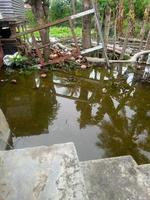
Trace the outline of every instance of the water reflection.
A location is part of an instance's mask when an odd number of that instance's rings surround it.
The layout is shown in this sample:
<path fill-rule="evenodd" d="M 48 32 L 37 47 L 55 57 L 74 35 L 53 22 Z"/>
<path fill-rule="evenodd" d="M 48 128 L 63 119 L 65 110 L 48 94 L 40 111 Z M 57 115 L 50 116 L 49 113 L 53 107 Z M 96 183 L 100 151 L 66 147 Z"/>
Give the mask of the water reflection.
<path fill-rule="evenodd" d="M 16 148 L 38 145 L 51 145 L 49 144 L 73 141 L 76 145 L 80 160 L 84 160 L 115 156 L 126 155 L 130 154 L 140 163 L 146 163 L 150 162 L 150 102 L 149 85 L 143 85 L 137 82 L 148 72 L 144 70 L 139 76 L 139 71 L 133 71 L 129 66 L 116 66 L 111 70 L 107 70 L 100 68 L 91 69 L 83 71 L 79 70 L 72 72 L 72 74 L 59 72 L 51 72 L 46 79 L 41 79 L 40 76 L 35 75 L 24 77 L 15 77 L 20 83 L 16 85 L 4 84 L 0 84 L 0 104 L 8 119 L 10 125 L 14 132 L 18 137 L 20 141 L 16 140 Z M 38 89 L 35 89 L 35 77 L 39 79 L 40 84 Z M 31 137 L 22 137 L 27 135 Z"/>
<path fill-rule="evenodd" d="M 40 89 L 36 89 L 35 80 L 37 80 L 37 75 L 29 76 L 24 76 L 18 77 L 18 75 L 13 75 L 13 77 L 7 77 L 12 79 L 13 78 L 17 79 L 17 84 L 15 85 L 8 83 L 4 85 L 2 84 L 0 88 L 0 105 L 8 119 L 8 121 L 12 130 L 16 136 L 25 136 L 29 135 L 40 134 L 44 132 L 48 133 L 48 125 L 52 123 L 52 122 L 56 116 L 58 107 L 59 107 L 56 100 L 56 96 L 50 93 L 49 94 L 49 89 L 54 90 L 54 86 L 52 83 L 49 88 L 45 87 L 46 82 L 41 80 L 41 87 L 39 84 Z M 49 80 L 53 80 L 52 73 L 49 77 Z"/>

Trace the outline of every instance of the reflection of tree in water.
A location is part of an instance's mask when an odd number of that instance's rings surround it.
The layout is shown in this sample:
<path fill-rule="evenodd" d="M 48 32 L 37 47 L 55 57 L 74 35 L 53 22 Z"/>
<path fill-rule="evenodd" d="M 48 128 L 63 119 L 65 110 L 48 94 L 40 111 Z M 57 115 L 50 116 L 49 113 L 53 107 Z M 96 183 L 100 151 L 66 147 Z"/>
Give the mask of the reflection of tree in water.
<path fill-rule="evenodd" d="M 17 85 L 13 85 L 7 84 L 2 88 L 1 89 L 2 95 L 0 97 L 1 106 L 4 112 L 7 117 L 9 124 L 13 132 L 18 136 L 25 135 L 29 135 L 40 134 L 44 132 L 48 132 L 48 125 L 53 122 L 54 118 L 55 119 L 58 107 L 56 99 L 56 96 L 51 93 L 50 90 L 53 91 L 54 87 L 52 81 L 53 77 L 51 72 L 47 78 L 40 81 L 40 87 L 36 90 L 35 85 L 34 75 L 29 76 L 25 76 L 15 77 L 18 81 Z"/>
<path fill-rule="evenodd" d="M 81 86 L 80 100 L 81 99 L 87 100 L 86 104 L 80 101 L 76 102 L 78 111 L 79 109 L 81 113 L 79 121 L 80 123 L 80 129 L 90 124 L 97 124 L 100 128 L 100 133 L 98 136 L 99 141 L 96 145 L 103 149 L 104 149 L 105 153 L 104 157 L 118 156 L 123 155 L 131 155 L 140 163 L 145 163 L 150 161 L 150 122 L 150 112 L 148 115 L 147 113 L 150 109 L 150 98 L 148 94 L 148 88 L 147 90 L 139 86 L 129 85 L 124 80 L 121 82 L 113 79 L 110 74 L 106 74 L 102 76 L 100 81 L 96 88 L 92 92 L 91 86 L 87 87 Z M 94 103 L 99 103 L 96 114 L 93 117 L 92 111 Z M 88 93 L 89 89 L 92 93 L 91 98 L 92 102 L 88 103 Z M 111 78 L 108 82 L 104 80 L 105 76 Z M 103 88 L 107 89 L 106 90 L 104 95 Z"/>
<path fill-rule="evenodd" d="M 91 109 L 92 109 L 90 104 L 89 103 L 85 103 L 83 102 L 77 101 L 76 105 L 77 104 L 76 108 L 78 112 L 79 111 L 81 112 L 80 117 L 80 128 L 84 128 L 87 124 L 91 124 Z M 80 97 L 78 98 L 83 99 L 88 101 L 88 92 L 85 88 L 85 91 L 84 88 L 81 88 L 80 95 Z"/>

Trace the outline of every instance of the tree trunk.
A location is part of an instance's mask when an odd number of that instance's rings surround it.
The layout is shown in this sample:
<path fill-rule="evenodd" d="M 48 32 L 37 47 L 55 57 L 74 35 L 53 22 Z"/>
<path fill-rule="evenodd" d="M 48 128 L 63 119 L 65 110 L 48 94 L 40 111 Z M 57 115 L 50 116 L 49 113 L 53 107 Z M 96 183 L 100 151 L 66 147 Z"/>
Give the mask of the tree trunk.
<path fill-rule="evenodd" d="M 141 29 L 140 34 L 140 38 L 141 40 L 139 48 L 139 51 L 141 51 L 143 44 L 144 37 L 145 33 L 146 26 L 149 20 L 150 6 L 146 8 L 144 14 L 144 18 Z"/>
<path fill-rule="evenodd" d="M 91 46 L 91 17 L 92 16 L 88 15 L 84 17 L 83 17 L 82 32 L 82 42 L 83 48 L 90 48 Z M 90 9 L 91 7 L 91 5 L 90 0 L 84 0 L 83 3 L 83 9 L 84 11 Z"/>
<path fill-rule="evenodd" d="M 130 8 L 129 6 L 128 21 L 128 26 L 126 32 L 126 34 L 123 46 L 122 52 L 120 56 L 120 59 L 123 59 L 125 52 L 125 51 L 127 47 L 128 40 L 131 34 L 132 32 L 133 34 L 134 26 L 134 21 L 135 17 L 134 10 L 134 5 L 133 0 L 130 0 L 129 3 Z"/>
<path fill-rule="evenodd" d="M 32 0 L 30 4 L 31 4 L 32 10 L 33 13 L 36 19 L 39 26 L 41 26 L 47 23 L 48 22 L 49 4 L 49 3 L 44 0 L 45 1 L 39 0 Z M 42 45 L 44 45 L 50 42 L 49 37 L 49 29 L 42 29 L 40 32 L 41 42 L 42 40 Z M 48 47 L 47 47 L 43 49 L 44 58 L 47 60 L 49 56 L 50 51 Z"/>
<path fill-rule="evenodd" d="M 124 9 L 123 0 L 120 0 L 118 6 L 117 17 L 116 22 L 117 20 L 117 26 L 116 27 L 118 35 L 121 36 L 123 33 L 123 25 L 124 13 Z"/>
<path fill-rule="evenodd" d="M 71 0 L 72 9 L 72 13 L 75 14 L 76 14 L 76 0 Z"/>

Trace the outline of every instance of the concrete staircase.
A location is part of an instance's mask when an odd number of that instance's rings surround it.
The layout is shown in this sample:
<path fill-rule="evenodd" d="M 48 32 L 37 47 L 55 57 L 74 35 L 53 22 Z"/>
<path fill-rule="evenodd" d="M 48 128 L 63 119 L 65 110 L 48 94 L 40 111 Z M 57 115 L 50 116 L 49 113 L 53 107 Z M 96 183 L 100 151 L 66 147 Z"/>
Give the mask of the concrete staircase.
<path fill-rule="evenodd" d="M 20 150 L 0 151 L 0 200 L 89 200 L 150 200 L 150 165 L 144 165 L 138 166 L 134 160 L 129 156 L 114 158 L 95 160 L 93 161 L 79 162 L 75 147 L 73 143 L 68 143 L 66 144 L 61 144 L 48 147 L 43 146 L 41 147 L 28 148 Z"/>
<path fill-rule="evenodd" d="M 96 200 L 149 200 L 150 198 L 150 165 L 144 165 L 138 166 L 131 156 L 122 156 L 124 157 L 111 158 L 91 161 L 83 162 L 81 162 L 81 166 L 82 172 L 84 175 L 85 184 L 87 189 L 89 199 Z"/>

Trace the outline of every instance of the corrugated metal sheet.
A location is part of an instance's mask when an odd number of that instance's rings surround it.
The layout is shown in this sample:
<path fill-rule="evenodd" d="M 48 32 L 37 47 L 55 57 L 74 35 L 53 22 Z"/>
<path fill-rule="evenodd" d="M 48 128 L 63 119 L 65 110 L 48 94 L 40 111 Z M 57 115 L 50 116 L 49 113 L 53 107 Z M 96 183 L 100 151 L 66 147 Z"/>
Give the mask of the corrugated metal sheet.
<path fill-rule="evenodd" d="M 13 20 L 13 21 L 18 19 L 21 20 L 19 19 L 24 19 L 25 17 L 25 13 L 24 4 L 23 0 L 0 0 L 0 12 L 2 15 L 4 19 L 3 20 L 7 19 L 8 21 L 8 19 Z"/>

